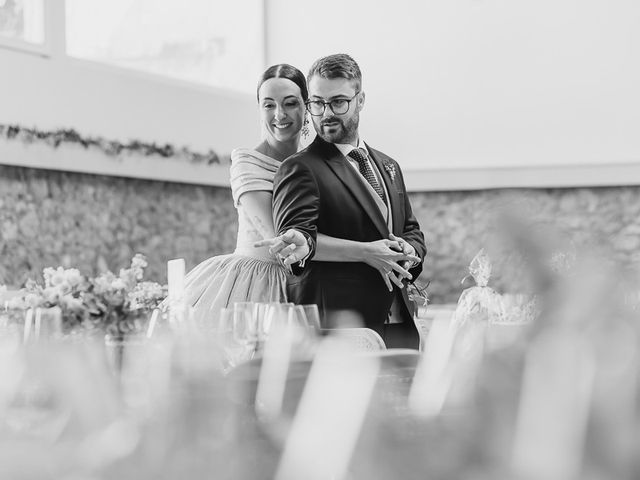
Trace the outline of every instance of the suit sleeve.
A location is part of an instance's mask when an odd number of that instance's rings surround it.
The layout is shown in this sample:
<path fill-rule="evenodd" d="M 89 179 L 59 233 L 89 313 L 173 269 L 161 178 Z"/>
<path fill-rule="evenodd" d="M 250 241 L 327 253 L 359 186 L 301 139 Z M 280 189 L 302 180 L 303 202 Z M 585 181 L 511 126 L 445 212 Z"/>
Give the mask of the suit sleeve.
<path fill-rule="evenodd" d="M 295 229 L 301 232 L 310 240 L 311 252 L 302 265 L 296 264 L 291 266 L 293 274 L 300 276 L 315 254 L 317 234 L 317 224 L 319 208 L 319 194 L 317 184 L 311 171 L 297 156 L 283 162 L 279 168 L 274 179 L 273 204 L 274 225 L 278 235 L 282 234 L 289 229 Z"/>
<path fill-rule="evenodd" d="M 409 269 L 413 279 L 417 279 L 423 269 L 423 264 L 427 254 L 427 250 L 424 235 L 420 228 L 420 226 L 412 211 L 411 205 L 407 194 L 402 173 L 398 165 L 396 164 L 402 184 L 402 188 L 404 192 L 405 207 L 405 220 L 403 230 L 402 238 L 412 245 L 421 260 L 420 263 Z"/>

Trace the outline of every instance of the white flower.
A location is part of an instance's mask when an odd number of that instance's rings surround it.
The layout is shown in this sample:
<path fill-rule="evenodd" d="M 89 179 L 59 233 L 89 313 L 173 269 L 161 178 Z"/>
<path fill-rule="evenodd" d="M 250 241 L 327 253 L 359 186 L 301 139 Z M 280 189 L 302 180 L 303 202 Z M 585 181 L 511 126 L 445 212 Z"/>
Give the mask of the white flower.
<path fill-rule="evenodd" d="M 23 310 L 28 308 L 29 306 L 26 301 L 26 297 L 21 295 L 12 298 L 8 300 L 6 305 L 8 309 L 12 310 L 14 309 L 19 310 Z"/>
<path fill-rule="evenodd" d="M 38 307 L 40 303 L 40 296 L 34 293 L 28 293 L 24 298 L 24 303 L 25 303 L 27 307 L 33 308 Z"/>
<path fill-rule="evenodd" d="M 131 267 L 136 269 L 139 268 L 143 269 L 147 267 L 148 263 L 145 258 L 144 255 L 138 253 L 132 258 Z"/>
<path fill-rule="evenodd" d="M 72 310 L 80 310 L 83 306 L 83 301 L 79 298 L 75 298 L 69 295 L 60 298 L 60 306 L 67 309 Z"/>
<path fill-rule="evenodd" d="M 149 265 L 144 255 L 138 253 L 132 258 L 130 270 L 134 273 L 136 280 L 142 280 L 144 272 L 144 269 Z"/>
<path fill-rule="evenodd" d="M 65 274 L 65 280 L 70 286 L 72 288 L 79 285 L 82 282 L 83 278 L 79 270 L 77 269 L 68 269 L 64 272 Z"/>
<path fill-rule="evenodd" d="M 55 304 L 62 295 L 60 288 L 54 287 L 47 287 L 42 291 L 42 296 L 45 302 L 52 304 Z"/>

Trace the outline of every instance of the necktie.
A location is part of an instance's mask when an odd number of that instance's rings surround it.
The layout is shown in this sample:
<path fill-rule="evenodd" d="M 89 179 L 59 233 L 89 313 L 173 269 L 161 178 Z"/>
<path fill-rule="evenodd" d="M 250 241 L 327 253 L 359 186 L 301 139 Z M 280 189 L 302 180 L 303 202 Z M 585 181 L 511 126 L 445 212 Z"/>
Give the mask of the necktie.
<path fill-rule="evenodd" d="M 383 188 L 378 182 L 367 160 L 367 152 L 360 148 L 355 148 L 347 155 L 357 161 L 361 175 L 364 177 L 373 188 L 385 204 L 386 204 L 385 194 Z"/>

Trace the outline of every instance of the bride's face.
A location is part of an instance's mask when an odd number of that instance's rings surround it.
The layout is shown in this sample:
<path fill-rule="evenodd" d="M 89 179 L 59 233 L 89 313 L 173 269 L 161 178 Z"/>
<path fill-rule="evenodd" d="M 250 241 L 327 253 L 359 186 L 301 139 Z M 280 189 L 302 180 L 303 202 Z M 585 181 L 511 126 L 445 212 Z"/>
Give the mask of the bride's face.
<path fill-rule="evenodd" d="M 262 83 L 258 91 L 259 106 L 264 127 L 270 137 L 279 142 L 286 142 L 298 139 L 304 120 L 305 108 L 300 89 L 293 81 L 283 78 L 271 78 Z"/>

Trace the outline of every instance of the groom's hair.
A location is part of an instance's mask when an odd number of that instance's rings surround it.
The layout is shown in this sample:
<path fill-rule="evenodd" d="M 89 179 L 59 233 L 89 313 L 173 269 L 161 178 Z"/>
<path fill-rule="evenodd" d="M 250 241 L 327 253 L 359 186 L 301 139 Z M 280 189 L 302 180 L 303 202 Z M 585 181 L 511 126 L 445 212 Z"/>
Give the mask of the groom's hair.
<path fill-rule="evenodd" d="M 343 78 L 354 81 L 356 90 L 360 90 L 362 83 L 362 76 L 360 68 L 354 59 L 350 56 L 346 54 L 334 54 L 319 59 L 311 67 L 307 77 L 308 83 L 314 75 L 329 79 Z"/>
<path fill-rule="evenodd" d="M 257 90 L 257 96 L 259 101 L 259 92 L 260 88 L 264 82 L 272 78 L 284 78 L 289 80 L 296 84 L 300 89 L 303 101 L 306 102 L 308 99 L 308 93 L 307 84 L 303 73 L 299 69 L 288 64 L 277 64 L 268 68 L 262 75 L 258 83 Z"/>

